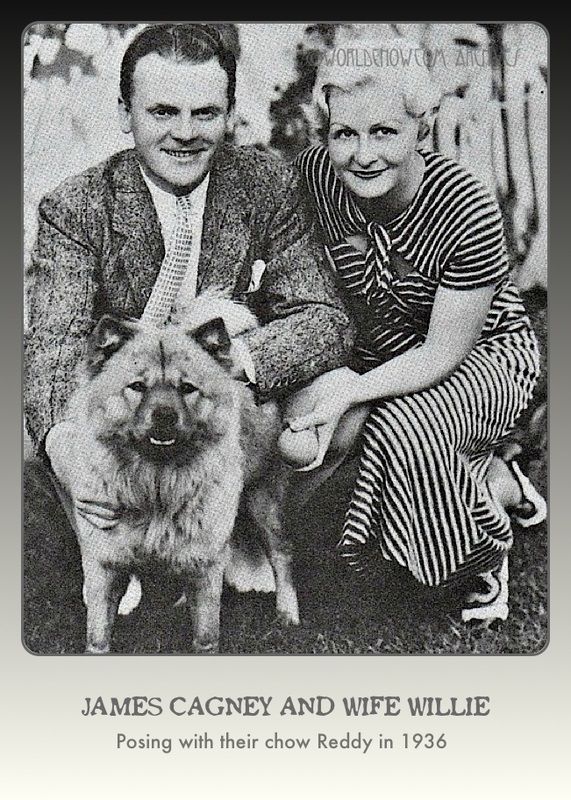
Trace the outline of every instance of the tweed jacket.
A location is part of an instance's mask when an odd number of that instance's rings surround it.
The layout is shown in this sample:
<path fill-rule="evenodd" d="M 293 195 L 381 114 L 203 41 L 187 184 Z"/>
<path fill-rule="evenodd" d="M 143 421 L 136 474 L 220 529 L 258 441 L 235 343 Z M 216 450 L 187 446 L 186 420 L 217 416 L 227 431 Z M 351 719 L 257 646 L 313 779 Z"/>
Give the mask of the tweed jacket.
<path fill-rule="evenodd" d="M 207 195 L 197 282 L 197 294 L 213 288 L 225 289 L 234 297 L 246 298 L 263 325 L 248 335 L 248 343 L 255 367 L 257 389 L 262 399 L 276 397 L 330 369 L 346 363 L 353 342 L 353 329 L 340 299 L 296 169 L 254 148 L 223 146 L 213 161 Z M 33 253 L 29 285 L 29 327 L 26 333 L 24 403 L 28 430 L 35 445 L 62 416 L 74 386 L 76 366 L 85 351 L 86 338 L 102 313 L 120 311 L 136 318 L 142 314 L 165 255 L 159 221 L 134 150 L 125 150 L 77 176 L 68 179 L 40 202 L 38 235 Z M 257 258 L 267 263 L 259 290 L 253 295 L 242 295 L 250 282 L 251 266 Z"/>

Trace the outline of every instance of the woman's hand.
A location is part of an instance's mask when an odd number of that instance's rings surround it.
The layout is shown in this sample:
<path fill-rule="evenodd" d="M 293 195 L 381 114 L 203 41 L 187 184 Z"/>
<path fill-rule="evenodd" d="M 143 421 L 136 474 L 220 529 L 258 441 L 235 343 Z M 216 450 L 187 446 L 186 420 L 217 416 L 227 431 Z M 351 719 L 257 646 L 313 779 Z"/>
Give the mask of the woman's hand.
<path fill-rule="evenodd" d="M 289 426 L 293 433 L 324 425 L 336 426 L 343 415 L 358 402 L 356 390 L 359 374 L 346 367 L 342 367 L 323 374 L 312 383 L 312 393 L 315 393 L 315 404 L 312 411 L 289 421 Z"/>

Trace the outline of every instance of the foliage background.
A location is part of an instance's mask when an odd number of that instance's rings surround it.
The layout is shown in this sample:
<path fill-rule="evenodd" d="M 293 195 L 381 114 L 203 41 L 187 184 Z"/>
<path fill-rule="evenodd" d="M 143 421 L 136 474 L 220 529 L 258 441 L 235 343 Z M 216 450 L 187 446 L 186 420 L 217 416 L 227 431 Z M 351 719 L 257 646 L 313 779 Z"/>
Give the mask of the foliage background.
<path fill-rule="evenodd" d="M 287 159 L 318 138 L 319 121 L 310 101 L 317 62 L 328 45 L 351 47 L 363 32 L 380 40 L 399 33 L 416 39 L 432 57 L 432 75 L 444 94 L 432 142 L 435 148 L 464 164 L 495 192 L 503 209 L 509 250 L 522 288 L 546 284 L 547 242 L 547 39 L 543 29 L 533 24 L 351 24 L 243 23 L 219 25 L 239 58 L 236 140 L 238 144 L 253 144 L 271 149 Z M 32 25 L 26 32 L 23 49 L 25 249 L 26 263 L 35 233 L 37 204 L 41 196 L 65 179 L 132 143 L 119 129 L 116 112 L 119 68 L 123 52 L 141 25 L 77 23 Z"/>

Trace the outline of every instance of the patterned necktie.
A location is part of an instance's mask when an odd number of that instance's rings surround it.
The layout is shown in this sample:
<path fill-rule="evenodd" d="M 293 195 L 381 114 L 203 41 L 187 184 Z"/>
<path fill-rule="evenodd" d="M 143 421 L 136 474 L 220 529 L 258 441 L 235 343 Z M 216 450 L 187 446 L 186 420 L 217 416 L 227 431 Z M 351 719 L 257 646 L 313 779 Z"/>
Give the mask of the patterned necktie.
<path fill-rule="evenodd" d="M 176 211 L 175 228 L 165 257 L 140 321 L 158 326 L 167 324 L 189 264 L 192 244 L 191 211 L 191 197 L 187 195 L 176 198 Z"/>

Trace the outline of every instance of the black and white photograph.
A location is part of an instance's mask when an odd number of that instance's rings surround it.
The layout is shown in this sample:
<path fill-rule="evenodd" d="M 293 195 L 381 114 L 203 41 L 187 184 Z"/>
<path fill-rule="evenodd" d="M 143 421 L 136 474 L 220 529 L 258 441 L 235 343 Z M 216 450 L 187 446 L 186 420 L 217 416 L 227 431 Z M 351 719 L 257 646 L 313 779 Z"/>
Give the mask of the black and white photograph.
<path fill-rule="evenodd" d="M 22 643 L 37 655 L 538 655 L 547 648 L 549 624 L 547 490 L 548 37 L 539 23 L 55 22 L 30 24 L 22 36 L 24 340 L 23 423 Z"/>

